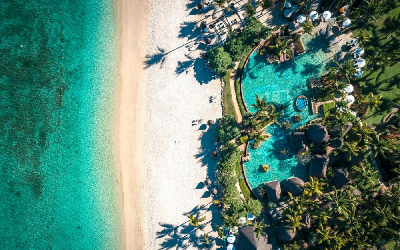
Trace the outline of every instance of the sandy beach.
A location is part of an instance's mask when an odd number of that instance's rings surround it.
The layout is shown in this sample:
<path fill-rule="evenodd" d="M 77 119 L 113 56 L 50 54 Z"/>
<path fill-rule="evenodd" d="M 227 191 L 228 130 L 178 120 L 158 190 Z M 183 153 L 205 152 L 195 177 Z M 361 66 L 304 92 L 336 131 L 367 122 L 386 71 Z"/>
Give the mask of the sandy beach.
<path fill-rule="evenodd" d="M 191 44 L 197 49 L 190 52 L 185 44 L 202 39 L 200 34 L 192 32 L 199 17 L 192 12 L 195 5 L 184 0 L 166 1 L 154 0 L 150 6 L 150 1 L 120 0 L 119 5 L 120 37 L 121 45 L 120 102 L 118 145 L 124 203 L 125 233 L 126 249 L 167 249 L 181 247 L 188 249 L 199 249 L 198 240 L 192 237 L 201 233 L 188 226 L 187 213 L 198 213 L 206 215 L 209 222 L 211 216 L 209 191 L 202 184 L 206 177 L 214 175 L 216 161 L 209 156 L 213 146 L 214 131 L 205 125 L 208 119 L 215 120 L 222 116 L 221 99 L 221 81 L 204 68 L 204 60 L 198 58 L 205 47 L 204 43 Z M 202 119 L 202 125 L 192 125 L 192 121 Z M 203 230 L 207 233 L 211 231 L 211 223 Z M 215 100 L 210 103 L 210 96 L 214 96 Z"/>
<path fill-rule="evenodd" d="M 146 105 L 145 91 L 144 76 L 142 69 L 143 61 L 146 52 L 147 36 L 147 29 L 150 7 L 150 1 L 125 0 L 118 1 L 118 18 L 120 46 L 119 107 L 119 112 L 117 148 L 119 153 L 118 162 L 120 167 L 123 196 L 123 200 L 125 249 L 143 249 L 144 245 L 143 234 L 142 206 L 141 197 L 145 195 L 145 191 L 142 187 L 143 171 L 142 172 L 143 161 L 141 149 L 144 142 L 144 125 L 146 121 L 145 105 Z"/>

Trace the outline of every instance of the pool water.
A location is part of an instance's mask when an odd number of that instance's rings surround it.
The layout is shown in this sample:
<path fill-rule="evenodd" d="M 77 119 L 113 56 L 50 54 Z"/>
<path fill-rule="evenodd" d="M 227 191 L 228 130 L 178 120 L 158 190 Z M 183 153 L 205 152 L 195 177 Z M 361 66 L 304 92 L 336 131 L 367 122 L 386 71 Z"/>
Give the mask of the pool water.
<path fill-rule="evenodd" d="M 276 180 L 281 181 L 290 177 L 298 177 L 306 181 L 308 174 L 308 170 L 305 165 L 291 151 L 289 137 L 290 133 L 295 129 L 305 125 L 311 120 L 318 117 L 312 114 L 310 105 L 303 111 L 296 110 L 295 101 L 298 96 L 303 95 L 309 98 L 310 94 L 307 84 L 307 80 L 311 78 L 320 76 L 328 64 L 333 62 L 330 60 L 331 54 L 328 47 L 328 43 L 321 37 L 312 37 L 308 35 L 303 35 L 302 40 L 306 48 L 307 52 L 291 60 L 279 64 L 267 62 L 265 55 L 261 56 L 257 53 L 252 54 L 244 70 L 242 84 L 244 99 L 250 112 L 255 112 L 256 110 L 250 106 L 255 103 L 255 95 L 265 96 L 268 102 L 277 105 L 283 105 L 287 107 L 283 112 L 283 116 L 277 120 L 282 124 L 289 121 L 292 126 L 288 129 L 284 129 L 275 124 L 267 127 L 266 132 L 272 135 L 270 138 L 262 143 L 259 148 L 254 149 L 252 143 L 249 147 L 250 161 L 245 163 L 245 168 L 246 176 L 250 185 L 253 189 L 268 181 Z M 293 119 L 295 115 L 301 115 L 301 121 L 297 122 Z M 270 167 L 266 173 L 262 169 L 262 165 L 269 165 Z"/>

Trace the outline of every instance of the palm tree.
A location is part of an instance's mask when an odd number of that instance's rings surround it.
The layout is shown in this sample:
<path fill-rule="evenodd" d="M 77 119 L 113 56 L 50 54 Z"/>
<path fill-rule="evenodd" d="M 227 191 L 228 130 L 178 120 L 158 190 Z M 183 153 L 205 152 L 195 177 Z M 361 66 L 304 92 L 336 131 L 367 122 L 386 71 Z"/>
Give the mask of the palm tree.
<path fill-rule="evenodd" d="M 317 179 L 316 179 L 311 176 L 310 177 L 310 181 L 305 183 L 304 186 L 304 195 L 307 197 L 311 197 L 316 196 L 316 197 L 320 196 L 323 192 L 325 184 L 326 183 L 321 182 Z"/>
<path fill-rule="evenodd" d="M 228 1 L 226 0 L 214 0 L 213 3 L 215 6 L 221 8 L 219 9 L 224 9 L 226 7 L 226 3 L 228 3 Z"/>
<path fill-rule="evenodd" d="M 366 164 L 362 162 L 357 166 L 352 166 L 352 172 L 353 170 L 352 179 L 355 181 L 354 184 L 355 185 L 363 190 L 370 187 L 373 188 L 375 187 L 375 183 L 373 181 L 377 176 L 377 172 L 376 170 L 372 168 L 371 164 Z"/>
<path fill-rule="evenodd" d="M 355 67 L 353 65 L 353 61 L 350 59 L 349 59 L 340 64 L 336 61 L 335 62 L 337 66 L 339 71 L 347 80 L 347 82 L 351 82 L 349 81 L 353 78 L 354 74 L 356 71 Z"/>
<path fill-rule="evenodd" d="M 376 48 L 374 48 L 373 52 L 367 56 L 368 63 L 372 65 L 372 67 L 377 69 L 380 68 L 387 66 L 390 63 L 391 59 L 387 52 L 382 49 L 378 47 Z"/>
<path fill-rule="evenodd" d="M 263 208 L 262 204 L 257 200 L 251 199 L 253 198 L 249 198 L 245 200 L 243 204 L 244 206 L 244 211 L 247 213 L 245 214 L 249 213 L 257 217 L 260 215 Z"/>
<path fill-rule="evenodd" d="M 364 22 L 367 23 L 371 20 L 375 20 L 379 18 L 382 14 L 382 5 L 380 0 L 365 0 L 363 5 L 359 7 L 359 19 Z"/>
<path fill-rule="evenodd" d="M 382 103 L 381 98 L 382 100 L 382 96 L 375 97 L 373 93 L 371 91 L 368 95 L 369 98 L 368 101 L 363 100 L 365 101 L 362 102 L 367 103 L 368 107 L 372 109 L 373 110 L 377 109 L 376 110 L 380 111 L 380 106 Z"/>
<path fill-rule="evenodd" d="M 264 233 L 264 227 L 265 229 L 268 225 L 263 223 L 265 222 L 262 220 L 259 222 L 257 221 L 253 224 L 254 230 L 255 233 L 257 238 L 259 239 L 262 233 Z"/>
<path fill-rule="evenodd" d="M 358 145 L 357 142 L 352 142 L 352 143 L 345 141 L 339 149 L 341 152 L 345 153 L 346 157 L 348 161 L 351 161 L 353 155 L 356 156 L 358 156 L 358 153 L 360 150 Z"/>
<path fill-rule="evenodd" d="M 202 227 L 202 225 L 200 223 L 206 220 L 206 219 L 205 215 L 204 217 L 199 217 L 199 215 L 187 215 L 187 216 L 189 219 L 189 223 L 190 225 L 195 227 L 199 229 L 203 228 Z"/>
<path fill-rule="evenodd" d="M 252 4 L 250 0 L 249 0 L 247 4 L 244 5 L 245 10 L 247 17 L 251 17 L 254 16 L 254 15 L 256 11 Z"/>
<path fill-rule="evenodd" d="M 395 33 L 396 35 L 399 34 L 399 30 L 398 27 L 400 27 L 400 12 L 397 16 L 389 17 L 386 18 L 384 22 L 384 26 L 380 30 L 384 38 L 386 39 L 390 34 Z"/>
<path fill-rule="evenodd" d="M 302 216 L 298 211 L 294 211 L 293 214 L 286 214 L 286 221 L 291 228 L 294 232 L 295 233 L 305 225 L 302 221 Z"/>
<path fill-rule="evenodd" d="M 362 30 L 359 34 L 357 38 L 360 43 L 364 46 L 365 46 L 371 41 L 372 35 L 368 35 Z"/>
<path fill-rule="evenodd" d="M 314 37 L 315 35 L 313 31 L 313 27 L 314 28 L 312 24 L 308 19 L 306 22 L 305 22 L 301 25 L 303 28 L 303 34 L 308 34 Z"/>
<path fill-rule="evenodd" d="M 230 228 L 232 228 L 236 226 L 239 226 L 238 217 L 238 215 L 234 213 L 235 214 L 230 215 L 226 214 L 222 214 L 222 218 L 224 222 L 224 224 Z"/>
<path fill-rule="evenodd" d="M 270 45 L 269 47 L 275 50 L 276 54 L 280 57 L 282 54 L 283 53 L 288 53 L 286 52 L 290 51 L 289 45 L 287 40 L 282 40 L 280 36 L 278 36 L 275 41 L 275 45 Z"/>
<path fill-rule="evenodd" d="M 218 234 L 218 235 L 221 239 L 225 239 L 226 237 L 224 233 L 223 227 L 222 229 L 220 226 L 216 225 L 215 228 Z"/>
<path fill-rule="evenodd" d="M 209 245 L 210 243 L 208 235 L 204 232 L 203 237 L 204 241 L 206 245 Z"/>
<path fill-rule="evenodd" d="M 261 2 L 261 6 L 263 10 L 267 10 L 268 8 L 272 7 L 273 3 L 272 0 L 262 0 Z"/>
<path fill-rule="evenodd" d="M 266 100 L 265 96 L 264 95 L 261 99 L 256 93 L 256 103 L 251 105 L 251 107 L 252 107 L 258 110 L 257 113 L 261 111 L 266 111 L 266 109 L 268 105 L 267 101 Z"/>

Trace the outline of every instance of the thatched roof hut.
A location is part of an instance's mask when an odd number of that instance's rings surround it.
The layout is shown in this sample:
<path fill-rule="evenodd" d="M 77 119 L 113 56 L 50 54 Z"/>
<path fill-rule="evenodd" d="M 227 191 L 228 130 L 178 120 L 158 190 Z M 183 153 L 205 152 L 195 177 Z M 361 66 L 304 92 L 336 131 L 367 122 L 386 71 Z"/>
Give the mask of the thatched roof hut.
<path fill-rule="evenodd" d="M 205 40 L 204 40 L 206 44 L 211 44 L 212 43 L 212 39 L 208 37 L 209 38 L 205 38 Z"/>
<path fill-rule="evenodd" d="M 348 172 L 347 168 L 333 168 L 334 177 L 335 183 L 337 188 L 342 188 L 346 186 L 350 181 L 348 177 Z"/>
<path fill-rule="evenodd" d="M 288 227 L 283 224 L 280 224 L 277 229 L 276 233 L 278 238 L 283 242 L 289 242 L 293 240 L 295 238 L 296 234 L 292 229 Z"/>
<path fill-rule="evenodd" d="M 322 178 L 326 176 L 326 173 L 329 159 L 328 158 L 328 157 L 321 155 L 314 155 L 311 161 L 310 172 L 310 176 L 319 177 L 317 178 Z"/>
<path fill-rule="evenodd" d="M 215 195 L 213 196 L 217 195 L 218 191 L 216 190 L 218 189 L 212 188 L 210 191 L 212 195 Z"/>
<path fill-rule="evenodd" d="M 275 180 L 276 181 L 271 181 L 264 184 L 264 188 L 267 194 L 268 198 L 269 201 L 274 202 L 279 202 L 281 195 L 281 189 L 280 184 L 279 182 Z"/>
<path fill-rule="evenodd" d="M 330 136 L 334 137 L 332 138 L 339 137 L 341 134 L 341 129 L 340 125 L 337 125 L 333 126 L 329 132 Z"/>
<path fill-rule="evenodd" d="M 211 185 L 211 181 L 208 177 L 204 182 L 204 183 L 206 186 L 210 186 Z"/>
<path fill-rule="evenodd" d="M 305 145 L 306 137 L 304 132 L 293 132 L 291 137 L 290 138 L 292 149 L 295 154 L 300 154 L 308 150 L 308 147 Z"/>
<path fill-rule="evenodd" d="M 306 135 L 307 139 L 313 143 L 318 144 L 324 143 L 328 142 L 330 138 L 327 130 L 323 125 L 319 124 L 313 124 L 309 126 L 306 132 Z"/>
<path fill-rule="evenodd" d="M 303 189 L 304 181 L 297 177 L 293 177 L 288 179 L 287 179 L 285 183 L 285 187 L 286 191 L 291 193 L 293 196 L 297 196 L 301 194 L 303 191 Z"/>
<path fill-rule="evenodd" d="M 269 250 L 267 243 L 268 243 L 268 237 L 266 234 L 262 234 L 258 239 L 254 231 L 254 227 L 252 226 L 245 226 L 241 228 L 239 228 L 239 234 L 236 241 L 236 249 L 239 250 Z"/>

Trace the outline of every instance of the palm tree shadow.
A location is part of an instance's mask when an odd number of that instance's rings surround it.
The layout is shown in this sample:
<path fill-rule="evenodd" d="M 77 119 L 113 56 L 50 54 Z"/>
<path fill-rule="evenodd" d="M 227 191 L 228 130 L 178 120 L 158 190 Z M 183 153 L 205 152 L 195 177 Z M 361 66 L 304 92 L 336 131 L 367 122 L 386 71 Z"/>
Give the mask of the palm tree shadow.
<path fill-rule="evenodd" d="M 212 80 L 217 78 L 217 75 L 204 66 L 206 61 L 204 61 L 206 60 L 198 58 L 200 59 L 196 59 L 193 65 L 196 80 L 200 83 L 200 85 L 204 84 L 208 84 Z"/>
<path fill-rule="evenodd" d="M 185 22 L 181 24 L 180 31 L 178 37 L 181 38 L 185 38 L 185 37 L 190 40 L 196 38 L 202 34 L 201 29 L 202 28 L 198 27 L 196 22 Z"/>
<path fill-rule="evenodd" d="M 145 65 L 144 69 L 146 69 L 153 65 L 158 64 L 160 64 L 160 67 L 162 67 L 165 61 L 167 53 L 166 54 L 165 50 L 159 47 L 157 47 L 158 51 L 160 51 L 152 55 L 146 55 L 145 60 Z"/>
<path fill-rule="evenodd" d="M 315 75 L 319 73 L 319 69 L 318 65 L 314 64 L 308 62 L 308 63 L 305 64 L 304 67 L 303 71 L 300 73 L 304 76 L 313 75 Z"/>

